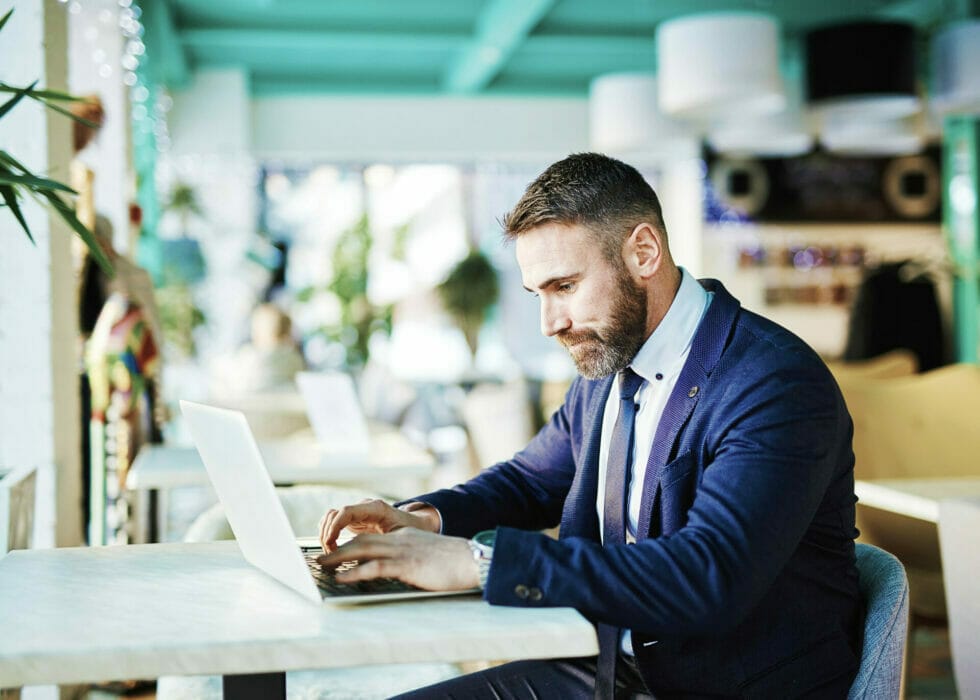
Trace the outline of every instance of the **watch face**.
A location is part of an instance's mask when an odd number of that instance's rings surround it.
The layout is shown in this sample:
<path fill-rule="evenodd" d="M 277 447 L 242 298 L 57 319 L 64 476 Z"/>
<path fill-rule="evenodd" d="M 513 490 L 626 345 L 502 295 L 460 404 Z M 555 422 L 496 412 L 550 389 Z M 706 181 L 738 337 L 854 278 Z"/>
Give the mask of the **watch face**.
<path fill-rule="evenodd" d="M 495 544 L 496 530 L 485 530 L 476 534 L 472 539 L 480 545 L 492 548 Z"/>

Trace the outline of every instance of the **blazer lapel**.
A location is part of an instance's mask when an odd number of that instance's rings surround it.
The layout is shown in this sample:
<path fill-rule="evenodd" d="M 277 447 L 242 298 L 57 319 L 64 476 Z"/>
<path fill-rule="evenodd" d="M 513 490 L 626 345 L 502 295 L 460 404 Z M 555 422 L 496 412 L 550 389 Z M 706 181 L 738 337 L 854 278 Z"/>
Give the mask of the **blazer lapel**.
<path fill-rule="evenodd" d="M 686 423 L 701 397 L 711 372 L 716 364 L 726 344 L 740 307 L 739 302 L 726 291 L 719 281 L 709 279 L 699 281 L 707 290 L 714 293 L 714 297 L 694 337 L 688 358 L 671 393 L 658 426 L 646 468 L 638 527 L 638 540 L 650 536 L 650 527 L 660 483 L 661 470 L 675 455 L 677 439 L 682 428 Z"/>
<path fill-rule="evenodd" d="M 584 438 L 579 464 L 568 494 L 563 511 L 560 529 L 560 537 L 581 537 L 598 541 L 600 539 L 596 505 L 598 482 L 598 464 L 604 409 L 615 375 L 601 379 L 599 386 L 592 395 L 592 405 L 588 407 L 586 425 L 583 432 Z"/>

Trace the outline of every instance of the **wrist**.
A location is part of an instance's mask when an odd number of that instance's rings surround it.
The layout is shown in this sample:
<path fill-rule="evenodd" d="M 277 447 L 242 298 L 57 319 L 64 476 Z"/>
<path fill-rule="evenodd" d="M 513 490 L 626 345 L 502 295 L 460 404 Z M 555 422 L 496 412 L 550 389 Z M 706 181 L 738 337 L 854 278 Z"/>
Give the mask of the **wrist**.
<path fill-rule="evenodd" d="M 468 541 L 472 555 L 477 567 L 480 589 L 485 590 L 487 583 L 494 549 L 496 530 L 487 530 L 476 534 L 473 538 Z"/>
<path fill-rule="evenodd" d="M 430 505 L 423 502 L 415 501 L 399 505 L 398 509 L 415 517 L 421 519 L 424 523 L 424 527 L 418 528 L 426 530 L 440 535 L 442 528 L 441 515 L 437 509 Z"/>

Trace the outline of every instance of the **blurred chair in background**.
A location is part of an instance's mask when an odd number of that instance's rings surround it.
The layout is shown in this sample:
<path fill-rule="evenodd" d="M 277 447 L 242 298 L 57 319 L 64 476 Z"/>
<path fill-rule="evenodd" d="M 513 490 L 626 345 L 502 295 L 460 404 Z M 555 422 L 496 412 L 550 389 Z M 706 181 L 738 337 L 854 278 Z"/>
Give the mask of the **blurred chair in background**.
<path fill-rule="evenodd" d="M 866 360 L 845 361 L 841 360 L 827 362 L 828 367 L 842 387 L 844 383 L 864 379 L 884 379 L 911 375 L 917 373 L 919 368 L 917 357 L 910 349 L 896 349 Z"/>
<path fill-rule="evenodd" d="M 462 402 L 461 411 L 473 451 L 476 471 L 512 457 L 526 446 L 534 434 L 534 419 L 526 385 L 523 381 L 514 381 L 501 384 L 482 383 L 467 392 Z"/>
<path fill-rule="evenodd" d="M 858 673 L 848 694 L 848 700 L 873 700 L 896 699 L 900 697 L 909 617 L 909 586 L 902 564 L 891 554 L 874 546 L 858 543 L 856 547 L 857 568 L 860 576 L 860 588 L 866 611 L 862 656 Z"/>
<path fill-rule="evenodd" d="M 980 367 L 970 364 L 958 364 L 907 377 L 847 379 L 840 382 L 854 425 L 855 478 L 859 480 L 980 476 Z M 938 534 L 935 524 L 863 505 L 858 502 L 857 523 L 862 541 L 875 544 L 895 554 L 905 564 L 910 582 L 913 622 L 945 621 L 946 614 Z"/>
<path fill-rule="evenodd" d="M 0 557 L 12 550 L 30 548 L 33 541 L 33 535 L 36 495 L 36 471 L 34 467 L 5 468 L 0 465 Z"/>
<path fill-rule="evenodd" d="M 980 530 L 980 498 L 966 499 L 950 499 L 940 502 L 939 535 L 942 554 L 943 572 L 949 623 L 952 658 L 957 689 L 961 698 L 980 698 L 980 606 L 980 551 L 978 537 Z"/>
<path fill-rule="evenodd" d="M 287 699 L 307 698 L 347 700 L 370 700 L 384 698 L 415 688 L 430 685 L 460 675 L 460 671 L 454 664 L 438 663 L 405 664 L 286 672 Z M 365 498 L 375 498 L 376 494 L 356 489 L 322 486 L 296 486 L 276 489 L 291 526 L 298 537 L 317 536 L 319 519 L 327 509 L 355 503 Z M 222 696 L 222 680 L 220 676 L 165 676 L 158 679 L 156 700 L 220 700 Z M 184 539 L 188 542 L 202 542 L 234 538 L 220 502 L 202 513 L 191 526 Z M 292 595 L 285 588 L 283 595 Z"/>

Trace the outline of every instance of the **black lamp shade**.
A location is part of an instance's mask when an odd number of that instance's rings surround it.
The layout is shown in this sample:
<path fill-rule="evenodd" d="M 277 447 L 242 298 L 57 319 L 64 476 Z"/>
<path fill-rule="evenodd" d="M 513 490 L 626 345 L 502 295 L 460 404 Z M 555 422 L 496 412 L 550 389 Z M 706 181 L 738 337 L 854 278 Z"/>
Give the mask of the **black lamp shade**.
<path fill-rule="evenodd" d="M 812 103 L 872 95 L 916 96 L 915 28 L 910 24 L 898 22 L 857 22 L 825 27 L 808 33 L 806 37 L 807 61 L 807 100 Z"/>

